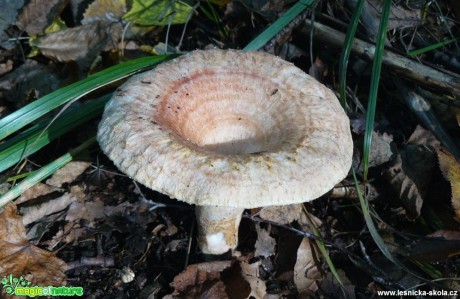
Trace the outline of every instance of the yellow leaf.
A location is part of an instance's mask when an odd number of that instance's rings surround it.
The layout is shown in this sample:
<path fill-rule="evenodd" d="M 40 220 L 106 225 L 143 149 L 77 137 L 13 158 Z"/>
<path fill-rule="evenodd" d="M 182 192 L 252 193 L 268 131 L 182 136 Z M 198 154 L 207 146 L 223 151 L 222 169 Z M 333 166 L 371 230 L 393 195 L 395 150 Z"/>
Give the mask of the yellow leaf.
<path fill-rule="evenodd" d="M 185 2 L 173 0 L 134 0 L 131 10 L 126 13 L 123 17 L 125 19 L 139 25 L 156 25 L 161 26 L 168 25 L 168 23 L 175 24 L 181 24 L 186 22 L 193 7 Z"/>
<path fill-rule="evenodd" d="M 457 218 L 460 219 L 460 164 L 454 157 L 451 153 L 444 149 L 439 149 L 437 151 L 440 168 L 445 178 L 449 181 L 451 185 L 452 197 L 452 206 L 455 211 Z"/>
<path fill-rule="evenodd" d="M 63 22 L 61 18 L 56 18 L 45 30 L 45 32 L 46 34 L 50 34 L 56 32 L 58 32 L 67 28 L 67 27 L 64 21 Z"/>

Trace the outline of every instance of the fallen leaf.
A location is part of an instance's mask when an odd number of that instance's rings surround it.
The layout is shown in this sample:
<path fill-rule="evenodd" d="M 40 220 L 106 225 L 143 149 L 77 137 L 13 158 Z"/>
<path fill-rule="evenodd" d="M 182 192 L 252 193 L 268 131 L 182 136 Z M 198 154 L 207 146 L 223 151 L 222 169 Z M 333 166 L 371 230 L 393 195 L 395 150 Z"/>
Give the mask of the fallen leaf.
<path fill-rule="evenodd" d="M 171 293 L 172 298 L 229 298 L 225 290 L 225 286 L 221 279 L 221 272 L 230 267 L 231 265 L 231 261 L 215 261 L 213 262 L 209 262 L 197 264 L 189 265 L 186 270 L 175 277 L 171 285 L 174 289 L 173 295 Z"/>
<path fill-rule="evenodd" d="M 16 201 L 16 204 L 22 203 L 32 199 L 38 198 L 38 197 L 46 195 L 58 190 L 58 188 L 50 186 L 46 184 L 42 183 L 39 182 L 30 188 L 24 191 L 21 195 Z"/>
<path fill-rule="evenodd" d="M 65 209 L 73 202 L 77 201 L 77 197 L 71 193 L 65 193 L 65 194 L 55 199 L 49 200 L 45 202 L 21 208 L 20 210 L 23 216 L 22 220 L 24 225 L 27 225 L 39 220 L 44 217 L 48 215 L 52 214 Z"/>
<path fill-rule="evenodd" d="M 67 0 L 30 0 L 23 8 L 21 13 L 18 18 L 17 22 L 17 26 L 22 30 L 26 31 L 30 36 L 37 35 L 44 32 L 45 28 L 52 23 L 55 18 L 61 13 L 67 3 Z"/>
<path fill-rule="evenodd" d="M 244 259 L 240 261 L 240 265 L 242 270 L 242 275 L 246 281 L 250 284 L 251 293 L 250 293 L 248 298 L 263 299 L 266 294 L 267 294 L 266 290 L 267 288 L 265 283 L 260 277 L 259 272 L 259 268 L 262 263 L 261 259 L 253 263 L 249 263 L 248 259 Z"/>
<path fill-rule="evenodd" d="M 275 253 L 276 240 L 275 239 L 271 237 L 269 231 L 270 227 L 269 225 L 268 230 L 264 229 L 260 227 L 260 224 L 256 224 L 256 228 L 257 234 L 258 235 L 257 240 L 255 244 L 255 251 L 254 256 L 259 256 L 268 257 L 274 255 Z"/>
<path fill-rule="evenodd" d="M 77 60 L 81 58 L 87 58 L 88 55 L 93 56 L 98 55 L 100 51 L 105 51 L 116 48 L 121 34 L 121 26 L 118 22 L 100 21 L 95 22 L 64 30 L 50 34 L 40 39 L 37 46 L 44 55 L 50 57 L 55 58 L 60 61 L 68 61 Z"/>
<path fill-rule="evenodd" d="M 0 215 L 0 275 L 7 275 L 11 274 L 14 277 L 24 276 L 35 285 L 47 286 L 49 285 L 58 286 L 66 284 L 66 277 L 64 273 L 66 269 L 66 263 L 57 257 L 53 253 L 29 244 L 22 218 L 17 213 L 16 205 L 7 205 Z"/>
<path fill-rule="evenodd" d="M 73 201 L 68 210 L 65 220 L 71 222 L 78 222 L 83 219 L 87 221 L 87 225 L 85 226 L 91 227 L 95 227 L 94 220 L 105 217 L 104 210 L 105 208 L 103 202 L 98 200 L 96 201 L 88 201 L 83 203 L 77 201 Z"/>
<path fill-rule="evenodd" d="M 431 181 L 433 172 L 436 166 L 436 162 L 435 151 L 437 143 L 436 139 L 430 131 L 425 130 L 418 126 L 408 141 L 412 142 L 406 144 L 398 153 L 396 158 L 383 173 L 384 178 L 390 183 L 393 188 L 399 195 L 401 201 L 409 218 L 414 219 L 419 216 L 423 203 L 425 197 Z"/>
<path fill-rule="evenodd" d="M 78 161 L 72 161 L 67 164 L 63 167 L 58 170 L 53 174 L 51 178 L 46 181 L 47 184 L 53 186 L 58 187 L 62 187 L 63 184 L 72 182 L 88 168 L 91 164 L 90 162 Z"/>
<path fill-rule="evenodd" d="M 439 164 L 441 170 L 445 178 L 449 181 L 451 185 L 451 189 L 452 199 L 451 198 L 452 206 L 458 219 L 460 219 L 460 165 L 458 161 L 445 149 L 438 149 L 437 152 Z"/>
<path fill-rule="evenodd" d="M 272 221 L 281 224 L 289 224 L 299 219 L 302 208 L 302 204 L 291 204 L 293 205 L 271 206 L 263 207 L 258 213 L 259 217 L 263 219 Z"/>
<path fill-rule="evenodd" d="M 126 13 L 126 9 L 127 9 L 125 0 L 94 0 L 88 7 L 84 13 L 84 17 L 81 24 L 87 24 L 91 23 L 95 21 L 106 21 L 117 22 L 121 20 L 122 16 Z"/>
<path fill-rule="evenodd" d="M 17 17 L 18 12 L 24 4 L 24 0 L 2 0 L 2 5 L 0 11 L 0 46 L 7 48 L 12 48 L 18 45 L 15 41 L 11 42 L 7 40 L 11 37 L 4 31 L 15 22 Z"/>
<path fill-rule="evenodd" d="M 153 25 L 162 26 L 170 24 L 181 24 L 186 22 L 192 9 L 192 6 L 182 1 L 158 0 L 134 0 L 131 8 L 123 17 L 123 19 L 127 20 L 139 25 Z"/>
<path fill-rule="evenodd" d="M 391 145 L 393 141 L 393 136 L 386 133 L 381 133 L 373 131 L 372 134 L 372 140 L 369 157 L 369 167 L 375 167 L 383 164 L 391 160 L 394 155 Z M 361 161 L 362 155 L 359 149 L 363 147 L 359 143 L 356 148 L 358 149 L 355 154 L 356 161 Z M 361 162 L 354 162 L 358 164 L 362 170 L 363 165 Z"/>
<path fill-rule="evenodd" d="M 297 259 L 294 268 L 294 282 L 296 286 L 299 293 L 300 294 L 315 292 L 318 288 L 318 282 L 321 278 L 321 274 L 315 264 L 309 240 L 304 237 L 297 251 Z"/>
<path fill-rule="evenodd" d="M 61 80 L 57 74 L 52 68 L 29 59 L 24 63 L 7 74 L 1 77 L 0 84 L 0 98 L 17 104 L 17 106 L 22 106 L 30 94 L 34 93 L 37 96 L 45 95 L 59 88 L 61 84 Z"/>

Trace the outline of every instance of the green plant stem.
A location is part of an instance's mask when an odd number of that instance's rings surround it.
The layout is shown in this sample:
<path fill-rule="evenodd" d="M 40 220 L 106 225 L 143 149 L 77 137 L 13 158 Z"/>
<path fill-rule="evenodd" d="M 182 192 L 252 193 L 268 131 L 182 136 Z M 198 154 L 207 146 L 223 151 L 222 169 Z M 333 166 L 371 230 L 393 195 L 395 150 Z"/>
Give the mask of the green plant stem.
<path fill-rule="evenodd" d="M 79 146 L 65 154 L 59 158 L 35 171 L 0 197 L 0 209 L 2 208 L 11 201 L 18 197 L 26 190 L 39 182 L 43 180 L 51 175 L 66 164 L 71 161 L 84 150 L 89 147 L 96 143 L 96 137 L 94 136 L 89 139 L 83 143 Z"/>

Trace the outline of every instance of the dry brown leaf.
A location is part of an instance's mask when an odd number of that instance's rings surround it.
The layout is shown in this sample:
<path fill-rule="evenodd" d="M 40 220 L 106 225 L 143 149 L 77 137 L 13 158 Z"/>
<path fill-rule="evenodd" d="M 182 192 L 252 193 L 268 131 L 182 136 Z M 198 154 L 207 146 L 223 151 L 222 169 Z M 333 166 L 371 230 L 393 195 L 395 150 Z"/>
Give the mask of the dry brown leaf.
<path fill-rule="evenodd" d="M 188 266 L 186 270 L 175 277 L 171 285 L 174 289 L 174 293 L 172 294 L 172 298 L 199 298 L 202 296 L 201 298 L 229 298 L 225 290 L 225 286 L 221 279 L 220 273 L 231 266 L 231 261 L 215 261 L 211 262 L 201 263 Z"/>
<path fill-rule="evenodd" d="M 89 56 L 98 55 L 99 52 L 117 48 L 116 47 L 121 33 L 121 25 L 118 23 L 106 21 L 96 21 L 92 23 L 64 30 L 50 34 L 40 40 L 38 47 L 44 55 L 57 59 L 60 61 L 68 61 L 75 60 Z"/>
<path fill-rule="evenodd" d="M 44 32 L 45 28 L 52 23 L 56 16 L 60 14 L 65 7 L 69 0 L 31 0 L 23 9 L 17 20 L 17 25 L 21 30 L 25 30 L 30 36 L 36 35 Z"/>
<path fill-rule="evenodd" d="M 67 164 L 63 167 L 55 172 L 50 179 L 46 181 L 47 184 L 56 187 L 62 187 L 63 184 L 72 182 L 88 168 L 91 164 L 90 162 L 78 161 L 72 161 Z"/>
<path fill-rule="evenodd" d="M 321 274 L 315 264 L 309 240 L 306 238 L 304 238 L 301 243 L 298 249 L 297 254 L 297 259 L 294 268 L 294 282 L 298 290 L 299 294 L 314 292 L 318 289 L 318 282 L 321 278 Z"/>
<path fill-rule="evenodd" d="M 1 77 L 0 82 L 0 98 L 1 98 L 7 101 L 18 103 L 18 106 L 22 106 L 27 98 L 32 94 L 34 94 L 38 97 L 49 93 L 59 88 L 61 83 L 61 80 L 56 73 L 51 67 L 40 64 L 36 61 L 30 60 L 26 60 L 23 64 L 7 74 Z"/>
<path fill-rule="evenodd" d="M 26 201 L 40 197 L 51 193 L 55 191 L 58 191 L 58 188 L 50 186 L 46 184 L 42 183 L 39 182 L 30 188 L 24 191 L 21 195 L 16 201 L 16 204 L 22 203 Z"/>
<path fill-rule="evenodd" d="M 394 154 L 391 147 L 391 143 L 393 142 L 393 136 L 386 133 L 381 133 L 373 131 L 372 134 L 372 141 L 370 150 L 369 161 L 369 167 L 375 167 L 387 162 L 390 161 Z M 359 143 L 357 147 L 358 150 L 354 153 L 356 160 L 362 172 L 363 164 L 361 161 L 362 155 L 359 149 L 363 147 Z"/>
<path fill-rule="evenodd" d="M 269 225 L 268 230 L 261 228 L 259 224 L 256 224 L 256 228 L 257 234 L 258 235 L 257 240 L 255 244 L 255 251 L 254 255 L 256 256 L 260 256 L 267 257 L 274 255 L 275 253 L 276 240 L 270 236 L 269 229 L 270 231 L 270 227 Z"/>
<path fill-rule="evenodd" d="M 57 257 L 53 253 L 29 244 L 26 234 L 22 219 L 17 213 L 16 205 L 7 205 L 0 215 L 0 273 L 4 275 L 10 274 L 14 277 L 24 276 L 26 280 L 30 281 L 35 285 L 49 286 L 48 285 L 58 286 L 66 284 L 66 277 L 64 273 L 66 269 L 66 263 Z"/>
<path fill-rule="evenodd" d="M 302 204 L 291 204 L 293 205 L 271 206 L 263 207 L 257 214 L 263 219 L 272 221 L 281 224 L 289 224 L 299 219 L 302 209 Z"/>
<path fill-rule="evenodd" d="M 91 23 L 95 21 L 106 21 L 117 22 L 121 20 L 122 16 L 126 13 L 127 9 L 125 0 L 94 0 L 88 7 L 85 12 L 83 16 L 82 24 L 87 24 Z"/>
<path fill-rule="evenodd" d="M 88 221 L 86 226 L 90 227 L 94 227 L 95 224 L 94 221 L 96 219 L 105 217 L 104 211 L 105 209 L 104 204 L 99 200 L 89 202 L 84 202 L 84 203 L 76 201 L 72 202 L 67 212 L 65 220 L 71 222 L 78 222 L 83 219 Z"/>
<path fill-rule="evenodd" d="M 266 289 L 266 285 L 264 281 L 260 277 L 259 272 L 259 268 L 262 263 L 261 259 L 253 263 L 249 263 L 248 260 L 240 260 L 240 264 L 242 271 L 242 275 L 246 281 L 250 284 L 251 292 L 249 295 L 249 298 L 261 299 L 267 294 Z"/>
<path fill-rule="evenodd" d="M 37 221 L 46 216 L 57 212 L 65 209 L 73 202 L 77 200 L 77 198 L 74 194 L 70 193 L 66 193 L 58 198 L 34 205 L 25 207 L 20 209 L 23 216 L 23 224 L 27 225 L 36 221 Z"/>
<path fill-rule="evenodd" d="M 387 169 L 383 173 L 384 177 L 388 180 L 399 196 L 409 218 L 417 218 L 420 214 L 423 201 L 432 178 L 432 174 L 436 166 L 435 148 L 437 141 L 432 133 L 418 126 L 410 138 L 411 143 L 406 144 L 404 148 L 398 153 L 397 157 Z"/>
<path fill-rule="evenodd" d="M 451 186 L 452 200 L 451 198 L 452 206 L 458 219 L 460 219 L 460 166 L 459 162 L 455 159 L 451 153 L 444 149 L 438 149 L 437 152 L 440 168 L 445 178 L 450 182 Z"/>

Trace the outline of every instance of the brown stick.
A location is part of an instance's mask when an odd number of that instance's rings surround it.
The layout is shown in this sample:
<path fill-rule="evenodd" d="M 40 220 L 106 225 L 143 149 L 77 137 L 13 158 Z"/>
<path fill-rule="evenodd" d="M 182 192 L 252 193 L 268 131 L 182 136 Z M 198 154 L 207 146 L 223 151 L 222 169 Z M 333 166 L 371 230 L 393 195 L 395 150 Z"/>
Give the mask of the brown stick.
<path fill-rule="evenodd" d="M 417 62 L 408 58 L 404 57 L 389 50 L 385 50 L 383 59 L 383 63 L 388 70 L 402 77 L 431 89 L 441 90 L 457 98 L 460 98 L 460 76 L 448 71 L 441 71 Z M 327 44 L 339 48 L 343 47 L 345 38 L 345 34 L 315 21 L 313 34 L 314 38 L 318 39 Z M 371 60 L 374 58 L 375 46 L 359 39 L 355 38 L 353 43 L 352 50 L 356 55 Z M 302 33 L 309 34 L 311 26 L 311 22 L 307 18 L 306 25 L 300 29 Z"/>

